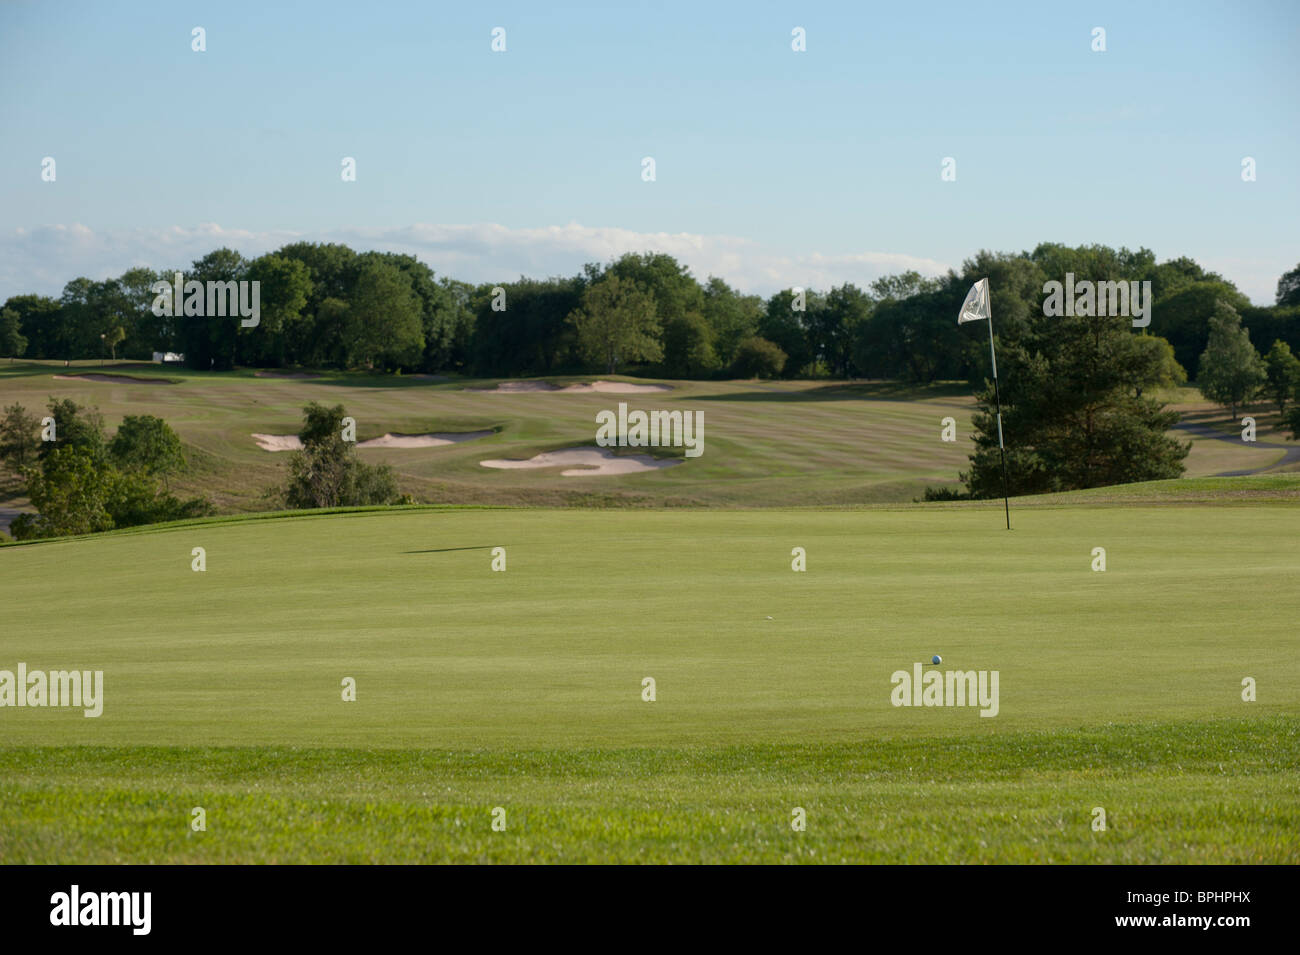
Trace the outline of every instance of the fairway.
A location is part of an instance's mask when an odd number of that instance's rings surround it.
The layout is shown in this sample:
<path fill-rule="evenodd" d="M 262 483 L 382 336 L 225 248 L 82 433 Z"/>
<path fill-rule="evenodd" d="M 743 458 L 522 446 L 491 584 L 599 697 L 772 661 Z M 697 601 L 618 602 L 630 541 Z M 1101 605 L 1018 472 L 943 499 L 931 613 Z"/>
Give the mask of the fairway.
<path fill-rule="evenodd" d="M 548 393 L 490 393 L 498 379 L 439 381 L 333 372 L 303 379 L 258 377 L 254 371 L 209 374 L 168 367 L 165 373 L 174 384 L 146 384 L 137 379 L 158 377 L 157 366 L 110 362 L 106 369 L 126 377 L 104 381 L 53 376 L 103 372 L 98 362 L 0 364 L 0 407 L 19 403 L 35 413 L 54 395 L 99 408 L 112 429 L 128 414 L 158 414 L 184 441 L 190 468 L 172 479 L 176 493 L 205 495 L 224 513 L 268 510 L 265 491 L 284 480 L 288 456 L 261 450 L 252 434 L 296 434 L 307 402 L 344 406 L 356 420 L 358 441 L 393 433 L 491 431 L 491 435 L 455 445 L 426 448 L 364 448 L 363 461 L 392 465 L 403 490 L 422 502 L 481 505 L 719 507 L 846 506 L 917 501 L 929 486 L 957 487 L 956 475 L 970 466 L 972 401 L 967 383 L 912 385 L 888 382 L 752 381 L 664 381 L 671 391 L 654 394 Z M 678 459 L 681 465 L 646 474 L 591 477 L 563 477 L 561 469 L 497 470 L 479 464 L 488 459 L 527 459 L 546 451 L 593 446 L 598 412 L 617 408 L 620 401 L 633 408 L 690 410 L 704 415 L 704 455 L 683 460 L 681 448 L 652 449 L 656 456 Z M 1219 440 L 1199 432 L 1173 431 L 1175 437 L 1192 443 L 1185 477 L 1195 478 L 1233 471 L 1294 468 L 1282 462 L 1281 435 L 1265 426 L 1259 438 L 1269 447 Z M 1169 389 L 1170 404 L 1199 423 L 1230 429 L 1226 413 L 1207 404 L 1193 388 Z M 0 475 L 0 510 L 28 505 L 12 476 Z M 943 421 L 955 421 L 955 441 L 942 441 Z M 562 384 L 588 380 L 591 376 L 559 376 L 545 380 Z"/>
<path fill-rule="evenodd" d="M 190 523 L 0 549 L 0 668 L 103 670 L 103 716 L 86 719 L 78 709 L 6 709 L 0 759 L 2 861 L 622 861 L 681 858 L 703 861 L 1300 861 L 1300 656 L 1300 516 L 1292 504 L 1044 507 L 1015 510 L 1012 534 L 1000 529 L 1001 507 L 735 511 L 409 508 Z M 890 676 L 938 653 L 945 669 L 1000 673 L 997 715 L 985 719 L 977 706 L 892 706 Z M 1106 833 L 1089 828 L 1097 805 L 1113 819 Z M 190 831 L 190 810 L 206 808 L 208 831 Z M 807 810 L 807 831 L 791 833 L 792 808 Z M 492 808 L 506 809 L 508 830 L 490 830 Z M 1258 701 L 1242 702 L 1242 679 L 1257 680 Z M 794 547 L 806 549 L 807 571 L 791 570 Z M 206 571 L 191 571 L 193 548 L 205 548 Z M 1091 570 L 1095 547 L 1106 548 L 1106 572 Z M 506 548 L 506 571 L 491 570 L 495 547 Z M 356 701 L 342 700 L 343 679 L 355 679 Z M 655 701 L 643 700 L 644 678 L 655 680 Z"/>

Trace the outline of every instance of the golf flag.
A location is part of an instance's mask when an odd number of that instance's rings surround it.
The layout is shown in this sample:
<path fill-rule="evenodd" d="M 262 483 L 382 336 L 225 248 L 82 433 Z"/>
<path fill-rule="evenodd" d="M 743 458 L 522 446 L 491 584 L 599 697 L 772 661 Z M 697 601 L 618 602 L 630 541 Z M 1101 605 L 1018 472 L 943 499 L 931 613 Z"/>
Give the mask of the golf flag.
<path fill-rule="evenodd" d="M 975 283 L 970 289 L 962 305 L 958 319 L 959 324 L 982 320 L 988 320 L 992 378 L 994 386 L 998 443 L 1001 462 L 1004 492 L 1004 508 L 1007 530 L 1011 529 L 1009 514 L 1009 493 L 1000 401 L 1000 391 L 998 381 L 991 314 L 991 309 L 988 279 L 984 278 Z"/>
<path fill-rule="evenodd" d="M 985 278 L 974 284 L 969 291 L 962 305 L 958 318 L 959 324 L 974 321 L 990 319 L 991 313 L 988 280 Z"/>

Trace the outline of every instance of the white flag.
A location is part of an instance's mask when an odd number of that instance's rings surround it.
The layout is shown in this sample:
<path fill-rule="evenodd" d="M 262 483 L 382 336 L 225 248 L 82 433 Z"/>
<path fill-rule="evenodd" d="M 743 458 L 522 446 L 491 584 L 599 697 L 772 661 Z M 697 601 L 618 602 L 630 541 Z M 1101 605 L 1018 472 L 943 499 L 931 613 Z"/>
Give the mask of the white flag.
<path fill-rule="evenodd" d="M 986 277 L 980 280 L 972 286 L 963 303 L 958 318 L 959 324 L 974 321 L 991 319 L 991 312 L 988 281 Z"/>

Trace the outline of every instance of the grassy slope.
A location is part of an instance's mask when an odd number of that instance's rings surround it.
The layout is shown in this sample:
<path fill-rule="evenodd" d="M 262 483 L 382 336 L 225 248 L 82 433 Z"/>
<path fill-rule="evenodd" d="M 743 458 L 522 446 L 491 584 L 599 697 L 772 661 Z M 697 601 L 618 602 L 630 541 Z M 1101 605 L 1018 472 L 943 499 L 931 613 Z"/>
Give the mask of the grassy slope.
<path fill-rule="evenodd" d="M 2 711 L 0 854 L 5 860 L 322 859 L 803 859 L 1300 861 L 1296 766 L 1300 681 L 1294 622 L 1300 618 L 1300 511 L 1289 505 L 1182 507 L 1021 508 L 1010 536 L 989 506 L 792 512 L 409 510 L 176 526 L 0 549 L 0 601 L 21 624 L 0 635 L 0 666 L 104 668 L 109 703 L 98 721 L 57 710 Z M 1002 714 L 985 720 L 973 710 L 892 708 L 889 675 L 935 651 L 953 668 L 1000 670 Z M 794 804 L 810 809 L 810 829 L 796 838 L 785 823 Z M 210 810 L 210 832 L 188 834 L 188 810 L 198 804 Z M 507 834 L 490 832 L 487 811 L 500 804 L 514 814 Z M 1112 831 L 1095 835 L 1087 825 L 1095 804 L 1112 814 Z M 508 547 L 508 573 L 490 573 L 488 547 Z M 790 547 L 808 548 L 809 573 L 790 572 Z M 190 572 L 190 548 L 207 547 L 208 573 Z M 338 700 L 343 675 L 358 679 L 358 703 Z M 1240 702 L 1242 677 L 1259 680 L 1259 703 Z M 1108 572 L 1088 570 L 1092 546 L 1107 547 Z M 640 701 L 641 677 L 658 680 L 658 701 Z"/>
<path fill-rule="evenodd" d="M 955 484 L 958 471 L 969 467 L 971 399 L 965 386 L 941 385 L 924 390 L 889 384 L 840 385 L 811 382 L 672 382 L 675 392 L 658 395 L 562 394 L 475 394 L 464 390 L 495 383 L 344 375 L 311 379 L 267 379 L 245 372 L 211 375 L 169 370 L 179 385 L 56 380 L 51 375 L 67 371 L 57 364 L 0 364 L 0 407 L 19 401 L 31 409 L 41 409 L 51 393 L 100 406 L 112 428 L 128 413 L 156 413 L 172 423 L 189 447 L 195 470 L 176 482 L 179 490 L 210 495 L 224 512 L 265 509 L 262 491 L 281 480 L 286 457 L 257 449 L 251 432 L 292 433 L 299 427 L 302 406 L 310 400 L 344 404 L 357 420 L 360 439 L 384 433 L 500 429 L 494 437 L 437 449 L 364 449 L 364 459 L 394 464 L 404 489 L 421 500 L 451 503 L 582 505 L 828 506 L 911 501 L 929 484 Z M 485 458 L 526 458 L 545 450 L 593 444 L 596 411 L 615 408 L 623 400 L 632 408 L 681 408 L 704 411 L 706 454 L 672 469 L 617 477 L 562 477 L 558 471 L 488 470 L 477 463 Z M 1187 477 L 1273 465 L 1283 452 L 1197 437 L 1188 461 Z M 1171 396 L 1199 422 L 1214 424 L 1221 418 L 1190 388 Z M 940 441 L 940 420 L 948 415 L 957 419 L 958 442 Z M 1261 412 L 1261 439 L 1281 440 Z M 158 371 L 127 367 L 124 373 L 153 378 Z M 17 490 L 0 484 L 0 502 Z"/>

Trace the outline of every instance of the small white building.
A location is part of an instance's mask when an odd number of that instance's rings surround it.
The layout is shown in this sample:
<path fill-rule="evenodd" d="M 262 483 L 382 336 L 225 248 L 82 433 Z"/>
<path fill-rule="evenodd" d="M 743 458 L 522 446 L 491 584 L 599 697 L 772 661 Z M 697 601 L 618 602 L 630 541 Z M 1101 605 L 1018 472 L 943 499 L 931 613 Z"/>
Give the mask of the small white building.
<path fill-rule="evenodd" d="M 152 362 L 157 363 L 184 363 L 184 354 L 171 352 L 153 352 Z"/>

